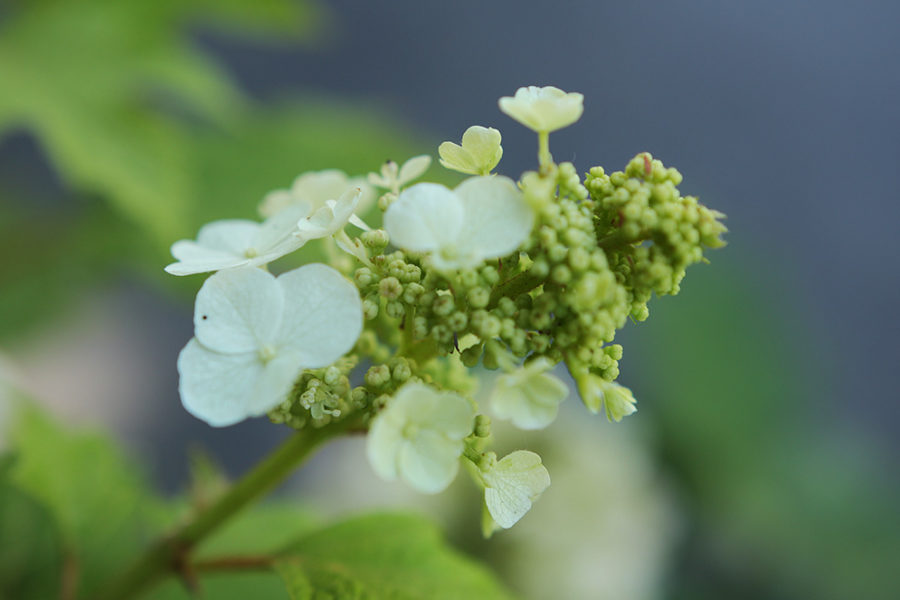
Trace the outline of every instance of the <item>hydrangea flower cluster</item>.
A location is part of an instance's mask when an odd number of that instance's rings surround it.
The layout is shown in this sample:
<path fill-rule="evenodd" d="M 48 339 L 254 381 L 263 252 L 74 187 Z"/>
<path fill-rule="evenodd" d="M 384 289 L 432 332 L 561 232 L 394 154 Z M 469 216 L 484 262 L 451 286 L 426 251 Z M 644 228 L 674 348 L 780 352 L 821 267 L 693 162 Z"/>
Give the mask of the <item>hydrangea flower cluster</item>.
<path fill-rule="evenodd" d="M 470 176 L 452 188 L 418 180 L 430 168 L 431 156 L 414 157 L 401 165 L 390 161 L 366 177 L 352 177 L 335 170 L 302 174 L 289 189 L 269 193 L 259 208 L 265 221 L 224 220 L 205 225 L 194 240 L 176 241 L 171 250 L 177 261 L 165 269 L 177 275 L 214 271 L 198 293 L 194 317 L 196 334 L 179 356 L 180 392 L 185 409 L 214 426 L 225 426 L 261 414 L 295 429 L 333 427 L 335 431 L 368 431 L 367 457 L 375 472 L 387 480 L 399 480 L 424 493 L 439 493 L 455 479 L 461 463 L 484 492 L 484 534 L 515 525 L 550 484 L 549 473 L 538 455 L 524 448 L 499 459 L 491 450 L 491 414 L 527 431 L 550 426 L 570 392 L 557 367 L 565 365 L 587 410 L 617 422 L 636 411 L 632 391 L 616 382 L 623 350 L 613 339 L 629 319 L 646 320 L 650 297 L 678 293 L 687 266 L 704 260 L 703 249 L 722 246 L 723 215 L 678 192 L 681 175 L 644 152 L 629 162 L 624 171 L 607 175 L 602 167 L 589 168 L 583 180 L 572 163 L 555 164 L 549 151 L 549 133 L 577 122 L 583 112 L 583 96 L 549 87 L 527 87 L 499 101 L 501 111 L 538 133 L 538 168 L 513 179 L 492 173 L 504 154 L 498 129 L 474 125 L 464 133 L 460 144 L 445 141 L 439 148 L 441 166 Z M 348 252 L 330 265 L 310 264 L 274 277 L 266 265 L 314 240 Z M 499 371 L 484 407 L 473 399 L 476 367 Z M 355 215 L 376 201 L 383 225 L 372 229 Z"/>

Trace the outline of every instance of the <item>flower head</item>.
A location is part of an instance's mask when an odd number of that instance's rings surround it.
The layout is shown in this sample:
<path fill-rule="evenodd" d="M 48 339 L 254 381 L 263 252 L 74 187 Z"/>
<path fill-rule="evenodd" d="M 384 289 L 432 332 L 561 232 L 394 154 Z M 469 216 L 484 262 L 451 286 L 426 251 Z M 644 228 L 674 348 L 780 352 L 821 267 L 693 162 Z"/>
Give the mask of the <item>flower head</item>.
<path fill-rule="evenodd" d="M 178 360 L 179 390 L 183 405 L 192 414 L 214 426 L 231 425 L 248 417 L 263 414 L 284 400 L 301 369 L 326 367 L 352 348 L 362 330 L 362 307 L 356 288 L 335 270 L 322 264 L 310 264 L 275 277 L 262 269 L 246 268 L 222 271 L 208 278 L 197 295 L 194 318 L 195 336 L 180 353 Z"/>
<path fill-rule="evenodd" d="M 276 190 L 266 195 L 259 208 L 260 215 L 270 217 L 287 207 L 295 205 L 308 205 L 307 215 L 326 205 L 327 201 L 333 201 L 341 197 L 349 190 L 358 188 L 360 192 L 359 202 L 356 209 L 362 215 L 374 202 L 374 191 L 363 177 L 350 177 L 338 168 L 304 173 L 295 179 L 290 189 Z"/>
<path fill-rule="evenodd" d="M 404 190 L 385 212 L 384 225 L 392 241 L 396 246 L 415 252 L 432 252 L 432 262 L 440 271 L 474 267 L 486 259 L 502 257 L 514 251 L 527 239 L 534 221 L 534 212 L 524 201 L 521 193 L 510 179 L 498 176 L 470 177 L 454 190 L 432 183 L 421 183 Z"/>
<path fill-rule="evenodd" d="M 594 374 L 589 373 L 576 377 L 579 393 L 585 405 L 595 415 L 604 406 L 608 420 L 618 422 L 637 411 L 633 394 L 630 389 L 614 382 L 609 382 Z"/>
<path fill-rule="evenodd" d="M 493 128 L 487 128 L 480 126 L 471 126 L 463 133 L 461 146 L 448 141 L 442 143 L 439 147 L 440 162 L 446 168 L 473 175 L 487 175 L 496 167 L 502 156 L 501 135 L 499 131 Z"/>
<path fill-rule="evenodd" d="M 423 493 L 437 493 L 446 488 L 455 478 L 463 448 L 463 439 L 472 432 L 475 412 L 470 402 L 457 394 L 439 391 L 422 383 L 412 382 L 403 386 L 372 421 L 367 442 L 367 454 L 372 467 L 379 476 L 387 480 L 401 478 L 412 487 Z"/>
<path fill-rule="evenodd" d="M 540 87 L 530 86 L 518 89 L 513 97 L 502 97 L 499 101 L 500 110 L 522 124 L 539 133 L 548 133 L 568 126 L 576 122 L 583 113 L 583 95 L 579 93 L 567 93 L 553 86 Z"/>
<path fill-rule="evenodd" d="M 204 226 L 198 232 L 197 240 L 179 240 L 171 246 L 171 253 L 177 261 L 164 268 L 167 272 L 174 275 L 186 275 L 249 266 L 262 266 L 298 249 L 306 241 L 294 235 L 298 220 L 308 214 L 307 206 L 290 206 L 262 223 L 245 220 L 225 220 L 215 221 Z"/>
<path fill-rule="evenodd" d="M 511 453 L 499 461 L 491 454 L 486 457 L 485 463 L 481 468 L 480 476 L 485 487 L 485 506 L 490 518 L 484 518 L 483 528 L 485 535 L 490 535 L 497 526 L 507 529 L 511 527 L 525 515 L 539 497 L 550 485 L 550 477 L 540 458 L 536 453 L 524 450 L 520 450 Z"/>
<path fill-rule="evenodd" d="M 557 415 L 559 404 L 569 395 L 569 388 L 562 380 L 546 372 L 553 368 L 552 362 L 545 357 L 541 357 L 510 373 L 498 376 L 490 400 L 493 413 L 501 419 L 510 419 L 516 427 L 527 430 L 542 429 L 554 421 Z"/>

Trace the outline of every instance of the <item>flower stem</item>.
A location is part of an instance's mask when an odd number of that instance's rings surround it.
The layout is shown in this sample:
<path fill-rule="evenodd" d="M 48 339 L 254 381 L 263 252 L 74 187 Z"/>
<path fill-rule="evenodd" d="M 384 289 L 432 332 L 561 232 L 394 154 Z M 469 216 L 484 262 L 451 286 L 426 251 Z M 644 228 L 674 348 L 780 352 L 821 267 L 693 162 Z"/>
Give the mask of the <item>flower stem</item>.
<path fill-rule="evenodd" d="M 125 600 L 134 597 L 167 575 L 183 571 L 189 567 L 188 557 L 194 547 L 245 506 L 276 487 L 322 443 L 344 430 L 344 422 L 317 429 L 304 429 L 295 434 L 257 465 L 208 508 L 173 533 L 157 541 L 118 579 L 113 581 L 100 600 Z"/>
<path fill-rule="evenodd" d="M 553 164 L 553 159 L 549 149 L 549 132 L 538 132 L 539 151 L 538 152 L 539 165 L 541 173 L 545 173 L 550 170 L 550 168 Z"/>

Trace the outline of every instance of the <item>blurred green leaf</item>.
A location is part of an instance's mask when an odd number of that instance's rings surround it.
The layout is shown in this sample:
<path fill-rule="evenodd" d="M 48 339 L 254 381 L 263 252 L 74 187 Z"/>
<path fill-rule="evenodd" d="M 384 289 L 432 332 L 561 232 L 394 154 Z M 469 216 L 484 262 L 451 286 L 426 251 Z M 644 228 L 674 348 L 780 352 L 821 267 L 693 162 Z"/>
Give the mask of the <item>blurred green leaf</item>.
<path fill-rule="evenodd" d="M 20 125 L 37 134 L 64 178 L 77 189 L 100 194 L 163 241 L 187 233 L 185 215 L 191 199 L 190 155 L 186 152 L 187 138 L 195 128 L 190 120 L 176 117 L 181 105 L 204 119 L 222 119 L 237 112 L 242 102 L 240 93 L 220 70 L 186 41 L 186 26 L 193 21 L 227 23 L 258 33 L 301 31 L 312 15 L 306 3 L 271 0 L 259 3 L 215 2 L 82 0 L 23 3 L 12 7 L 0 31 L 0 132 Z"/>
<path fill-rule="evenodd" d="M 239 514 L 197 548 L 197 560 L 227 556 L 247 556 L 268 554 L 309 531 L 317 525 L 318 519 L 293 503 L 282 502 L 259 505 Z M 239 571 L 202 574 L 200 584 L 204 597 L 219 600 L 289 600 L 284 584 L 275 573 L 267 570 L 258 572 L 243 572 Z M 159 586 L 145 596 L 146 600 L 189 600 L 193 597 L 180 582 L 170 577 Z"/>
<path fill-rule="evenodd" d="M 324 600 L 328 598 L 357 599 L 430 600 L 511 598 L 509 594 L 485 568 L 448 547 L 436 527 L 422 518 L 396 514 L 384 514 L 355 518 L 307 535 L 286 548 L 277 568 L 289 590 L 292 600 Z"/>
<path fill-rule="evenodd" d="M 147 491 L 137 470 L 106 437 L 94 434 L 74 434 L 63 430 L 35 408 L 29 407 L 24 409 L 10 435 L 11 446 L 17 454 L 17 459 L 10 469 L 10 478 L 13 483 L 30 495 L 51 513 L 59 529 L 64 554 L 77 565 L 77 574 L 79 597 L 90 597 L 114 573 L 136 554 L 162 521 L 162 507 Z"/>
<path fill-rule="evenodd" d="M 58 529 L 50 512 L 32 497 L 10 483 L 6 473 L 0 473 L 0 598 L 23 600 L 39 600 L 56 597 L 58 593 L 63 562 L 62 546 Z"/>

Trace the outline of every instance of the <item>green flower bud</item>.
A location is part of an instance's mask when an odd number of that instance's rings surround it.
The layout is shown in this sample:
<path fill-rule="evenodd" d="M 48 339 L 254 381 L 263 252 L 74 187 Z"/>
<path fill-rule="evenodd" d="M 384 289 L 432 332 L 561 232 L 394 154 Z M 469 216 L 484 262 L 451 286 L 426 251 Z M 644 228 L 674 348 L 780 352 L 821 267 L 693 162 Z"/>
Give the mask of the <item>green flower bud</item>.
<path fill-rule="evenodd" d="M 383 279 L 379 283 L 379 294 L 383 297 L 392 300 L 397 298 L 403 293 L 403 286 L 396 277 L 388 277 Z"/>
<path fill-rule="evenodd" d="M 371 387 L 378 388 L 385 386 L 391 379 L 391 371 L 387 365 L 374 365 L 369 368 L 364 376 L 364 380 L 367 385 Z"/>

